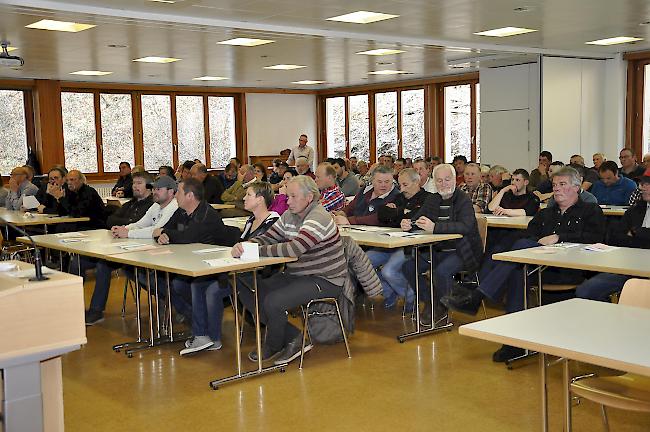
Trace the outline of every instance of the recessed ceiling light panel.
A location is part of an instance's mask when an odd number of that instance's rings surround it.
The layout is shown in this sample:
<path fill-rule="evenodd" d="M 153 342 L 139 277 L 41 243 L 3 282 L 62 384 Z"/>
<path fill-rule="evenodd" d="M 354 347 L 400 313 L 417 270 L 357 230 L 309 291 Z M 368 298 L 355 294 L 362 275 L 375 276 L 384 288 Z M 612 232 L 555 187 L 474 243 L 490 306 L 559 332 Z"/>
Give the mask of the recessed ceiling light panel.
<path fill-rule="evenodd" d="M 60 21 L 52 20 L 40 20 L 40 21 L 27 25 L 26 28 L 48 30 L 52 31 L 73 32 L 75 33 L 95 27 L 95 25 L 86 24 L 71 22 Z"/>
<path fill-rule="evenodd" d="M 352 23 L 363 24 L 367 24 L 390 19 L 399 17 L 399 15 L 381 13 L 365 11 L 359 11 L 355 12 L 337 16 L 326 19 L 329 21 L 334 21 Z"/>
<path fill-rule="evenodd" d="M 538 30 L 524 28 L 514 27 L 505 27 L 474 33 L 475 35 L 493 37 L 506 37 L 535 32 Z"/>
<path fill-rule="evenodd" d="M 629 43 L 643 40 L 643 38 L 632 37 L 624 36 L 615 37 L 586 42 L 586 44 L 594 45 L 607 46 L 619 44 Z"/>
<path fill-rule="evenodd" d="M 217 44 L 240 46 L 252 47 L 272 43 L 276 42 L 272 40 L 259 39 L 249 38 L 235 38 L 233 39 L 217 42 Z"/>
<path fill-rule="evenodd" d="M 377 49 L 359 52 L 355 53 L 357 54 L 362 55 L 379 56 L 388 55 L 398 54 L 406 52 L 407 51 L 396 49 L 385 49 L 381 48 L 383 49 Z"/>
<path fill-rule="evenodd" d="M 368 75 L 391 75 L 404 74 L 408 74 L 409 72 L 402 70 L 394 70 L 386 69 L 388 70 L 383 70 L 368 72 Z"/>
<path fill-rule="evenodd" d="M 70 73 L 70 74 L 76 75 L 89 76 L 103 76 L 112 74 L 113 72 L 106 71 L 92 70 L 83 70 Z"/>
<path fill-rule="evenodd" d="M 214 76 L 201 76 L 203 77 L 199 77 L 193 78 L 193 80 L 198 81 L 217 81 L 230 79 L 226 77 Z"/>
<path fill-rule="evenodd" d="M 278 64 L 276 65 L 268 66 L 264 67 L 264 69 L 273 70 L 292 70 L 304 68 L 308 67 L 304 65 L 283 64 Z"/>
<path fill-rule="evenodd" d="M 144 57 L 132 60 L 135 62 L 154 63 L 170 63 L 178 61 L 182 59 L 166 57 L 148 56 L 149 57 Z"/>
<path fill-rule="evenodd" d="M 325 82 L 326 81 L 315 80 L 303 80 L 299 81 L 295 81 L 291 83 L 294 84 L 307 85 L 311 85 L 324 84 Z"/>

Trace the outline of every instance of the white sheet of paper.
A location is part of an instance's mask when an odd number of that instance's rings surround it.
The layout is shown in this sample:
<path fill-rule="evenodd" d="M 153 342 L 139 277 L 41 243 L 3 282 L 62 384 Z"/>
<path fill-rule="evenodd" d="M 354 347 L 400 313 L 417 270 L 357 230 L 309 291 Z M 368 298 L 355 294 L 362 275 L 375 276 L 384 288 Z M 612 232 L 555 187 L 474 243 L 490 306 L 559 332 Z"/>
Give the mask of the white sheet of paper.
<path fill-rule="evenodd" d="M 230 250 L 230 247 L 224 246 L 218 246 L 216 247 L 203 249 L 195 250 L 194 249 L 193 253 L 198 254 L 205 254 L 217 252 L 221 252 Z"/>
<path fill-rule="evenodd" d="M 227 258 L 220 258 L 205 260 L 202 261 L 212 267 L 213 267 L 225 266 L 242 263 L 240 262 L 242 261 L 236 258 L 229 257 L 225 257 Z"/>
<path fill-rule="evenodd" d="M 40 204 L 38 200 L 37 200 L 35 196 L 24 196 L 23 199 L 23 207 L 27 209 L 35 209 L 40 206 Z"/>
<path fill-rule="evenodd" d="M 259 246 L 257 243 L 249 242 L 243 242 L 242 245 L 244 250 L 240 258 L 241 260 L 248 261 L 259 261 Z"/>
<path fill-rule="evenodd" d="M 76 238 L 87 237 L 87 234 L 82 233 L 78 232 L 68 232 L 64 233 L 60 233 L 54 234 L 55 237 L 62 238 Z"/>

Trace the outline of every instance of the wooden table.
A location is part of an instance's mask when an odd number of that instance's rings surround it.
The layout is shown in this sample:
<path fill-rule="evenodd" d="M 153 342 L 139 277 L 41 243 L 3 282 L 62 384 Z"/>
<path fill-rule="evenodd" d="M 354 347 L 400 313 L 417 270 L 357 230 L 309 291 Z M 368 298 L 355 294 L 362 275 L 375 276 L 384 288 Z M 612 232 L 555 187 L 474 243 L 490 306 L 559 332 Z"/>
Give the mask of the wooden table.
<path fill-rule="evenodd" d="M 603 206 L 601 204 L 601 208 L 605 216 L 623 216 L 625 212 L 629 209 L 629 206 L 609 206 L 611 205 Z"/>
<path fill-rule="evenodd" d="M 6 272 L 0 272 L 0 366 L 3 370 L 3 430 L 7 432 L 26 431 L 63 431 L 63 399 L 60 355 L 78 349 L 86 342 L 84 315 L 83 283 L 81 278 L 64 273 L 51 271 L 47 276 L 48 280 L 34 281 L 10 275 Z M 12 263 L 33 275 L 33 265 L 18 261 L 3 262 Z"/>
<path fill-rule="evenodd" d="M 241 231 L 243 231 L 245 224 L 248 219 L 247 215 L 242 217 L 238 217 L 224 218 L 222 219 L 224 224 L 230 226 L 236 227 L 237 228 Z"/>
<path fill-rule="evenodd" d="M 543 353 L 539 358 L 542 404 L 542 431 L 548 431 L 546 355 L 553 355 L 563 358 L 565 422 L 565 431 L 571 431 L 571 401 L 569 388 L 570 382 L 568 360 L 574 360 L 633 373 L 650 376 L 650 346 L 647 342 L 650 325 L 650 311 L 646 309 L 582 299 L 573 299 L 460 326 L 459 334 L 519 347 Z"/>
<path fill-rule="evenodd" d="M 233 209 L 237 207 L 233 204 L 209 204 L 213 207 L 212 208 L 219 210 L 228 209 Z"/>
<path fill-rule="evenodd" d="M 495 228 L 520 229 L 526 229 L 533 216 L 516 216 L 512 217 L 504 216 L 498 216 L 486 214 L 479 214 L 487 219 L 488 227 Z"/>

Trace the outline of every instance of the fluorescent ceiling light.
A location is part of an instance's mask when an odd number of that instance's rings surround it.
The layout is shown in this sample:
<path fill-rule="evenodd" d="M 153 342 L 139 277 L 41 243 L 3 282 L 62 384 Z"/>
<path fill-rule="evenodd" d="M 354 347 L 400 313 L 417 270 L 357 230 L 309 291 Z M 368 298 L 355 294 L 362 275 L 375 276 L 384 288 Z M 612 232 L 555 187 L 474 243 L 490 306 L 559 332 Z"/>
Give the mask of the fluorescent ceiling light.
<path fill-rule="evenodd" d="M 327 81 L 311 80 L 302 80 L 300 81 L 295 81 L 291 83 L 293 84 L 308 85 L 312 85 L 323 84 Z"/>
<path fill-rule="evenodd" d="M 618 36 L 620 37 L 615 37 L 604 39 L 586 42 L 586 44 L 606 46 L 612 45 L 619 44 L 629 43 L 643 40 L 643 38 L 632 37 L 622 36 Z"/>
<path fill-rule="evenodd" d="M 217 81 L 230 79 L 226 77 L 214 76 L 201 76 L 203 77 L 199 77 L 193 78 L 193 80 L 200 81 Z"/>
<path fill-rule="evenodd" d="M 352 23 L 363 24 L 367 24 L 385 20 L 395 18 L 400 16 L 398 15 L 386 14 L 382 13 L 363 11 L 358 11 L 355 12 L 337 16 L 326 19 L 330 21 L 335 21 Z"/>
<path fill-rule="evenodd" d="M 393 70 L 387 69 L 389 70 L 383 70 L 368 72 L 369 75 L 389 75 L 404 74 L 408 74 L 409 72 L 401 70 Z"/>
<path fill-rule="evenodd" d="M 89 29 L 95 27 L 95 25 L 77 23 L 73 22 L 68 22 L 52 20 L 41 20 L 26 26 L 27 28 L 47 30 L 55 31 L 70 32 L 74 32 L 74 33 Z"/>
<path fill-rule="evenodd" d="M 150 56 L 146 57 L 140 58 L 132 60 L 135 62 L 154 63 L 170 63 L 175 62 L 180 60 L 182 59 L 175 58 L 161 57 L 153 56 Z"/>
<path fill-rule="evenodd" d="M 235 38 L 233 39 L 217 42 L 217 44 L 240 46 L 252 47 L 272 43 L 276 42 L 272 40 L 259 39 L 249 38 Z"/>
<path fill-rule="evenodd" d="M 355 54 L 364 55 L 377 56 L 390 55 L 403 53 L 407 51 L 405 51 L 397 49 L 385 49 L 381 48 L 383 49 L 377 49 L 359 52 Z"/>
<path fill-rule="evenodd" d="M 480 32 L 474 33 L 476 35 L 494 37 L 505 37 L 523 34 L 528 33 L 535 32 L 538 30 L 524 28 L 512 27 L 505 27 L 503 28 L 493 29 Z"/>
<path fill-rule="evenodd" d="M 283 64 L 279 64 L 277 65 L 268 66 L 264 67 L 264 69 L 275 70 L 291 70 L 305 68 L 308 66 L 302 65 Z"/>
<path fill-rule="evenodd" d="M 70 73 L 70 74 L 87 76 L 103 76 L 108 75 L 113 73 L 113 72 L 94 70 L 80 70 L 82 71 L 78 71 Z"/>
<path fill-rule="evenodd" d="M 175 0 L 149 0 L 147 1 L 161 3 L 173 4 L 177 1 Z"/>

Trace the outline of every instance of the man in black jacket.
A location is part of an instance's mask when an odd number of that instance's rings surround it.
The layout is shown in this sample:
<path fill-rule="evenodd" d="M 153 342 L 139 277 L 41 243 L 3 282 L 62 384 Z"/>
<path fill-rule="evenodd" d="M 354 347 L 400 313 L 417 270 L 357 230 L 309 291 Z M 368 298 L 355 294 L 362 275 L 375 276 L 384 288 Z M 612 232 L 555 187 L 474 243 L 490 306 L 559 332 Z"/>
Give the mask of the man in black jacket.
<path fill-rule="evenodd" d="M 607 243 L 614 246 L 649 249 L 650 245 L 650 175 L 645 175 L 639 178 L 639 185 L 642 199 L 626 211 L 620 223 L 611 223 L 609 228 Z M 576 297 L 608 302 L 611 294 L 621 291 L 625 283 L 631 276 L 606 273 L 600 273 L 576 287 Z"/>
<path fill-rule="evenodd" d="M 81 217 L 88 217 L 91 221 L 71 224 L 64 224 L 56 230 L 63 228 L 69 231 L 104 228 L 106 220 L 104 210 L 104 204 L 101 198 L 95 189 L 87 185 L 85 175 L 77 170 L 72 170 L 66 175 L 67 189 L 52 190 L 52 194 L 57 201 L 57 208 L 56 213 L 62 216 Z"/>
<path fill-rule="evenodd" d="M 223 203 L 221 196 L 225 190 L 221 182 L 215 177 L 208 174 L 207 167 L 203 164 L 199 163 L 194 165 L 193 165 L 190 171 L 192 177 L 202 183 L 204 190 L 204 199 L 210 204 L 219 204 Z"/>
<path fill-rule="evenodd" d="M 51 191 L 63 189 L 67 189 L 66 182 L 66 176 L 67 172 L 64 168 L 58 167 L 54 167 L 48 173 L 48 182 L 40 188 L 35 198 L 41 203 L 37 209 L 38 213 L 51 214 L 56 214 L 58 201 L 52 194 Z"/>
<path fill-rule="evenodd" d="M 531 221 L 525 233 L 525 237 L 515 242 L 511 250 L 525 249 L 540 246 L 548 246 L 563 242 L 571 242 L 592 244 L 603 241 L 605 233 L 605 218 L 599 205 L 584 203 L 578 196 L 582 181 L 578 172 L 570 167 L 563 167 L 552 175 L 554 199 L 558 205 L 541 210 Z M 486 276 L 482 278 L 479 288 L 468 293 L 459 293 L 443 298 L 442 303 L 450 309 L 470 314 L 476 314 L 483 298 L 488 298 L 498 303 L 505 294 L 507 313 L 523 310 L 523 266 L 517 263 L 495 261 L 488 257 L 482 266 L 490 266 Z M 581 271 L 555 268 L 547 268 L 543 273 L 543 282 L 559 284 L 579 284 L 583 279 Z M 504 362 L 521 354 L 524 350 L 506 345 L 493 354 L 493 361 Z"/>
<path fill-rule="evenodd" d="M 133 198 L 124 204 L 107 218 L 107 228 L 110 229 L 114 226 L 122 226 L 139 221 L 153 204 L 152 187 L 153 189 L 153 179 L 151 175 L 146 172 L 138 172 L 132 175 L 133 179 L 132 187 L 133 193 Z"/>
<path fill-rule="evenodd" d="M 112 189 L 112 196 L 120 198 L 129 198 L 133 197 L 132 182 L 131 167 L 129 162 L 120 162 L 119 166 L 120 174 L 116 183 Z"/>
<path fill-rule="evenodd" d="M 401 227 L 404 231 L 418 228 L 432 234 L 461 234 L 463 238 L 435 244 L 433 261 L 435 268 L 434 282 L 436 289 L 434 303 L 436 321 L 446 320 L 447 310 L 440 302 L 440 298 L 451 292 L 453 276 L 461 270 L 472 271 L 478 268 L 483 251 L 476 218 L 472 202 L 466 194 L 456 187 L 456 172 L 451 164 L 442 164 L 435 167 L 433 173 L 438 192 L 427 198 L 419 211 L 402 220 Z M 420 323 L 429 327 L 432 323 L 430 290 L 425 288 L 429 286 L 425 278 L 419 274 L 420 297 L 425 303 L 424 311 L 420 315 Z M 415 284 L 415 259 L 409 259 L 403 266 L 403 272 L 413 287 Z M 427 271 L 429 267 L 425 258 L 421 254 L 419 266 L 422 272 Z"/>

